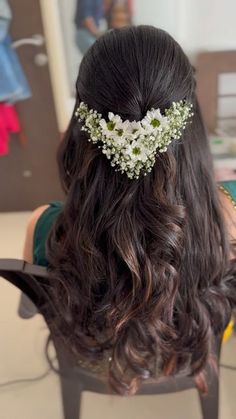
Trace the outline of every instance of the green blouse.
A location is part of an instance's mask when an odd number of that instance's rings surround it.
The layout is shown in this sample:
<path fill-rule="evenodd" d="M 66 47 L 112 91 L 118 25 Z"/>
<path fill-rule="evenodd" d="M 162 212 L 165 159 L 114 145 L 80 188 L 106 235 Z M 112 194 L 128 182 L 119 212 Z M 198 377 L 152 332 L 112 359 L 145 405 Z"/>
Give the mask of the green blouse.
<path fill-rule="evenodd" d="M 48 264 L 45 252 L 45 246 L 47 238 L 52 227 L 54 222 L 61 211 L 62 211 L 64 203 L 60 202 L 52 202 L 49 207 L 45 210 L 38 220 L 35 228 L 33 246 L 33 258 L 34 264 L 44 266 L 48 266 Z M 223 181 L 218 183 L 219 187 L 224 190 L 224 191 L 231 199 L 236 209 L 236 180 L 234 181 Z"/>
<path fill-rule="evenodd" d="M 219 188 L 222 189 L 231 200 L 236 210 L 236 180 L 232 180 L 234 181 L 224 181 L 218 182 Z"/>
<path fill-rule="evenodd" d="M 44 211 L 37 221 L 34 233 L 33 248 L 33 264 L 44 266 L 48 267 L 48 263 L 45 252 L 46 248 L 45 244 L 49 234 L 54 222 L 59 214 L 63 208 L 64 204 L 58 201 L 50 203 L 48 208 Z"/>

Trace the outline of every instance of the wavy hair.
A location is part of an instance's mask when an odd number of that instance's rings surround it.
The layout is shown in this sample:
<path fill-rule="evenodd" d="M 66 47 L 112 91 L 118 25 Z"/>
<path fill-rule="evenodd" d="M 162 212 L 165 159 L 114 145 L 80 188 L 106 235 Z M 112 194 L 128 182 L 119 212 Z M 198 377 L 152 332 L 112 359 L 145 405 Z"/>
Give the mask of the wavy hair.
<path fill-rule="evenodd" d="M 166 153 L 157 153 L 155 165 L 151 173 L 136 180 L 131 180 L 113 169 L 98 147 L 90 142 L 73 115 L 58 155 L 60 174 L 66 197 L 64 208 L 58 217 L 48 239 L 47 252 L 58 314 L 57 325 L 76 357 L 91 360 L 102 360 L 109 356 L 108 380 L 113 389 L 120 394 L 134 394 L 143 380 L 152 377 L 173 375 L 183 371 L 198 378 L 212 355 L 212 337 L 222 333 L 230 317 L 232 305 L 236 303 L 236 267 L 229 259 L 230 247 L 220 209 L 208 143 L 195 92 L 194 71 L 188 59 L 177 42 L 165 31 L 147 26 L 139 26 L 110 31 L 96 41 L 82 60 L 76 85 L 76 107 L 83 101 L 106 118 L 110 111 L 132 121 L 142 119 L 150 108 L 160 108 L 162 112 L 175 101 L 187 100 L 193 104 L 194 118 L 184 131 L 181 141 L 173 142 Z"/>

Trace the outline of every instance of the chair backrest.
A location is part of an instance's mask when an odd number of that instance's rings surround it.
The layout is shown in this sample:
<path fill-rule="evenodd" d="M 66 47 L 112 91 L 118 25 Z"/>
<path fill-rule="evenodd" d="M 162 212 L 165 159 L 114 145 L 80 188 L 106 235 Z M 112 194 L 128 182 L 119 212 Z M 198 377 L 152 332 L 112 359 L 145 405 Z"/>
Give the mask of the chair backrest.
<path fill-rule="evenodd" d="M 29 264 L 22 260 L 14 259 L 0 259 L 0 275 L 8 281 L 14 285 L 26 295 L 35 305 L 40 312 L 42 307 L 47 300 L 47 294 L 45 291 L 45 286 L 48 282 L 48 273 L 46 268 Z"/>
<path fill-rule="evenodd" d="M 67 419 L 78 419 L 79 405 L 80 395 L 83 390 L 106 394 L 112 393 L 107 384 L 106 380 L 98 374 L 74 364 L 67 349 L 61 343 L 60 337 L 56 336 L 52 333 L 51 337 L 54 344 L 58 360 L 61 383 L 64 411 L 64 417 Z M 0 276 L 4 278 L 22 291 L 34 304 L 37 308 L 38 312 L 44 316 L 44 319 L 51 332 L 51 318 L 55 314 L 52 301 L 47 292 L 49 285 L 48 273 L 46 268 L 29 264 L 21 260 L 7 259 L 0 259 Z M 180 376 L 181 377 L 163 378 L 158 381 L 150 380 L 145 381 L 141 386 L 137 394 L 159 394 L 177 392 L 196 387 L 192 377 Z M 209 397 L 205 398 L 199 393 L 204 419 L 218 419 L 218 378 L 215 373 L 213 378 L 209 371 L 210 376 L 209 385 Z M 217 358 L 219 359 L 221 343 L 221 338 L 216 339 L 215 349 Z"/>

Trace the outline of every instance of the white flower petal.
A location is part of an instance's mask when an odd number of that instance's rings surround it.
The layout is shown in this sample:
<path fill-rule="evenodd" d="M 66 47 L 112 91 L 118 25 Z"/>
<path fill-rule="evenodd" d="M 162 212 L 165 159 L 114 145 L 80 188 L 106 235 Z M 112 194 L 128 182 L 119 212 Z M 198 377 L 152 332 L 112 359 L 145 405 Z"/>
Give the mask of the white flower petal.
<path fill-rule="evenodd" d="M 113 112 L 109 112 L 108 115 L 109 120 L 112 121 L 114 117 L 115 116 Z"/>
<path fill-rule="evenodd" d="M 107 121 L 106 123 L 105 119 L 102 119 L 99 123 L 99 124 L 103 129 L 107 129 Z"/>

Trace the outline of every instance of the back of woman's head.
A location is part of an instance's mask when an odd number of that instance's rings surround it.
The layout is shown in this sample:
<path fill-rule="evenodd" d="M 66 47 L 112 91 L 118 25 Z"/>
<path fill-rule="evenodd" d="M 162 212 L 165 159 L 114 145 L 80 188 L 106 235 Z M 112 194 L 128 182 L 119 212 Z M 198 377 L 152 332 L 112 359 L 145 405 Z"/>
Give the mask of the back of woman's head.
<path fill-rule="evenodd" d="M 212 354 L 212 335 L 222 332 L 230 316 L 230 306 L 235 298 L 230 289 L 235 274 L 228 264 L 229 248 L 221 216 L 213 177 L 210 154 L 196 96 L 193 69 L 181 48 L 166 32 L 150 27 L 142 26 L 110 31 L 99 39 L 88 52 L 81 63 L 77 84 L 76 109 L 83 100 L 90 109 L 98 111 L 106 119 L 110 111 L 121 116 L 122 120 L 139 121 L 153 108 L 164 111 L 180 100 L 192 102 L 194 114 L 192 124 L 188 124 L 180 140 L 172 142 L 165 153 L 157 153 L 154 167 L 149 174 L 133 180 L 113 168 L 96 143 L 88 142 L 88 134 L 82 130 L 81 123 L 73 116 L 59 153 L 59 164 L 62 182 L 67 194 L 65 205 L 55 224 L 48 242 L 48 254 L 59 313 L 57 326 L 77 356 L 100 360 L 109 358 L 109 382 L 116 391 L 123 394 L 133 394 L 142 380 L 161 374 L 170 375 L 185 371 L 197 377 Z"/>

